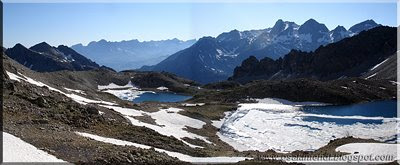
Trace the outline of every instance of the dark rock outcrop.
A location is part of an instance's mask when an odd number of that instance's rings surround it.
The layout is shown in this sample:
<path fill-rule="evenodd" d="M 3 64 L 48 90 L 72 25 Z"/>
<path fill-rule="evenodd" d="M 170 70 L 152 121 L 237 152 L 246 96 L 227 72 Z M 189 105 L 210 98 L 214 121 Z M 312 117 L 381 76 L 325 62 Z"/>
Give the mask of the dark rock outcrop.
<path fill-rule="evenodd" d="M 358 77 L 367 72 L 376 65 L 395 53 L 397 49 L 396 28 L 381 26 L 368 31 L 364 31 L 357 35 L 326 46 L 322 46 L 313 52 L 306 52 L 293 50 L 282 58 L 275 60 L 269 58 L 265 58 L 259 61 L 255 57 L 251 57 L 243 61 L 242 66 L 235 68 L 233 76 L 228 79 L 244 83 L 252 80 L 263 79 L 277 80 L 303 78 L 313 78 L 321 80 L 330 80 L 347 77 Z"/>
<path fill-rule="evenodd" d="M 375 100 L 382 100 L 395 99 L 397 95 L 396 88 L 397 90 L 397 85 L 389 80 L 373 80 L 358 78 L 349 78 L 347 79 L 324 81 L 309 79 L 281 80 L 283 81 L 259 80 L 253 81 L 243 85 L 223 90 L 219 92 L 211 92 L 195 95 L 192 101 L 197 102 L 218 101 L 231 103 L 240 102 L 246 102 L 250 98 L 279 98 L 299 102 L 312 101 L 336 104 L 347 104 L 372 101 Z"/>

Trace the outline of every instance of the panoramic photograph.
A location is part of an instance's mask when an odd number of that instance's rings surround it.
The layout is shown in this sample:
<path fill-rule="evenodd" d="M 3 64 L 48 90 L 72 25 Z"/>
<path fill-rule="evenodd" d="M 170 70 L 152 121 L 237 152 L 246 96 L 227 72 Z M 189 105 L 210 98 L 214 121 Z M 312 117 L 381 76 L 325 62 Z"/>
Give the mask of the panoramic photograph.
<path fill-rule="evenodd" d="M 351 163 L 358 164 L 397 164 L 400 158 L 397 107 L 397 52 L 398 22 L 396 0 L 376 1 L 330 1 L 322 3 L 315 1 L 298 2 L 289 0 L 284 2 L 263 0 L 250 2 L 233 0 L 201 1 L 197 0 L 165 1 L 145 1 L 125 0 L 121 1 L 59 0 L 55 1 L 7 0 L 2 2 L 2 111 L 2 162 L 7 163 L 116 164 L 325 164 Z"/>

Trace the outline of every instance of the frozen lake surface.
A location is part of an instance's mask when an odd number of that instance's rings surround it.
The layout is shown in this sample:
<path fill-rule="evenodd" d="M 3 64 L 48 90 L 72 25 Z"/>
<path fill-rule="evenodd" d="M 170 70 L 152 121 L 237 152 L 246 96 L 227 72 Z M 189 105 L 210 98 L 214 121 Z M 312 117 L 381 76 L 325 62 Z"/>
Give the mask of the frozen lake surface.
<path fill-rule="evenodd" d="M 296 150 L 313 151 L 325 145 L 331 140 L 338 138 L 349 136 L 364 138 L 371 138 L 383 141 L 388 141 L 395 138 L 396 132 L 396 101 L 383 101 L 360 104 L 341 106 L 311 106 L 307 103 L 297 103 L 275 99 L 263 99 L 256 103 L 252 103 L 240 104 L 237 110 L 226 114 L 225 118 L 219 121 L 213 121 L 214 126 L 220 127 L 220 131 L 217 134 L 221 139 L 240 151 L 255 150 L 264 151 L 272 149 L 278 152 L 291 152 Z"/>

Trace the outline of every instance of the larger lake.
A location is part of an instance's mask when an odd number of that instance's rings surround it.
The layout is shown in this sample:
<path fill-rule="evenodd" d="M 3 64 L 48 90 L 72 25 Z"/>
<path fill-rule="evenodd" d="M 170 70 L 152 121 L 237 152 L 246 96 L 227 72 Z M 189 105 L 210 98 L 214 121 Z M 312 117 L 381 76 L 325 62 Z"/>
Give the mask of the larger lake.
<path fill-rule="evenodd" d="M 339 138 L 351 136 L 358 138 L 378 140 L 384 142 L 395 142 L 397 137 L 397 112 L 397 104 L 396 100 L 379 101 L 349 105 L 321 106 L 309 106 L 297 107 L 302 104 L 286 102 L 287 103 L 272 99 L 264 99 L 263 102 L 255 103 L 244 103 L 235 111 L 229 112 L 220 123 L 215 124 L 220 130 L 217 135 L 225 142 L 229 144 L 239 151 L 255 150 L 264 151 L 271 149 L 277 152 L 291 152 L 296 150 L 313 151 L 329 143 L 329 141 Z"/>
<path fill-rule="evenodd" d="M 336 106 L 307 106 L 302 108 L 302 111 L 307 114 L 314 114 L 314 116 L 311 115 L 302 119 L 305 121 L 328 122 L 333 122 L 337 124 L 346 124 L 362 123 L 366 124 L 370 123 L 381 124 L 384 118 L 392 118 L 397 117 L 397 105 L 396 100 L 387 100 L 385 101 L 379 101 L 364 103 L 348 105 Z"/>

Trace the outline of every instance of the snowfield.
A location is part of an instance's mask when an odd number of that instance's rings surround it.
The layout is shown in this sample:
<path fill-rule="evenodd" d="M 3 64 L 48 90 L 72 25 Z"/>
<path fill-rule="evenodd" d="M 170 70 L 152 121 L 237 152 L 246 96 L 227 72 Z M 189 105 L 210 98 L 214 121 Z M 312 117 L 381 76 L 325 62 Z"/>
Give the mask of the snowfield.
<path fill-rule="evenodd" d="M 24 76 L 22 77 L 17 75 L 13 73 L 6 71 L 6 72 L 12 81 L 13 80 L 20 82 L 21 80 L 40 87 L 44 87 L 44 86 L 50 89 L 50 90 L 58 92 L 64 95 L 81 104 L 86 104 L 91 103 L 100 104 L 113 105 L 117 105 L 114 103 L 98 100 L 94 100 L 86 98 L 76 94 L 69 94 L 61 91 L 57 89 L 43 83 L 39 81 L 37 81 L 33 79 L 23 75 L 20 73 L 17 74 Z M 69 89 L 72 90 L 74 89 Z"/>
<path fill-rule="evenodd" d="M 130 88 L 132 89 L 115 90 L 108 89 L 103 91 L 104 92 L 112 94 L 117 97 L 123 100 L 132 101 L 140 95 L 144 93 L 150 92 L 148 91 L 139 91 L 138 89 Z"/>
<path fill-rule="evenodd" d="M 103 92 L 109 93 L 123 100 L 132 101 L 140 95 L 146 93 L 156 93 L 152 91 L 140 91 L 140 88 L 137 87 L 133 85 L 131 81 L 129 81 L 128 84 L 124 85 L 125 86 L 120 86 L 113 83 L 109 84 L 110 85 L 103 86 L 99 85 L 98 88 L 100 90 Z M 168 90 L 168 88 L 164 87 L 160 87 L 156 89 L 163 90 Z"/>
<path fill-rule="evenodd" d="M 385 59 L 385 60 L 379 63 L 370 69 L 370 71 L 374 70 L 387 61 L 389 59 Z"/>
<path fill-rule="evenodd" d="M 302 117 L 307 116 L 317 116 L 313 114 L 308 114 L 299 110 L 299 106 L 311 104 L 309 103 L 296 103 L 272 99 L 265 99 L 255 103 L 240 104 L 238 110 L 226 115 L 222 121 L 213 121 L 213 125 L 221 129 L 217 134 L 223 141 L 229 144 L 239 151 L 255 150 L 264 151 L 271 149 L 276 151 L 285 153 L 297 150 L 312 151 L 317 149 L 325 145 L 331 140 L 347 136 L 352 136 L 362 138 L 371 138 L 379 140 L 388 140 L 393 138 L 396 133 L 396 118 L 380 118 L 357 116 L 340 116 L 318 115 L 322 117 L 337 118 L 364 119 L 370 119 L 375 120 L 384 119 L 382 124 L 366 124 L 358 123 L 350 125 L 339 125 L 329 122 L 302 121 Z"/>
<path fill-rule="evenodd" d="M 250 159 L 252 158 L 240 157 L 194 157 L 187 155 L 181 153 L 164 150 L 165 149 L 154 148 L 155 150 L 159 152 L 163 152 L 172 157 L 175 157 L 182 161 L 194 163 L 235 163 L 246 159 Z M 153 147 L 150 146 L 121 140 L 116 139 L 103 137 L 87 133 L 77 132 L 76 132 L 78 135 L 89 138 L 95 140 L 116 145 L 127 146 L 132 146 L 145 149 L 149 149 Z"/>
<path fill-rule="evenodd" d="M 73 89 L 67 88 L 64 87 L 64 89 L 70 92 L 73 92 L 78 93 L 83 95 L 87 95 L 86 94 L 84 91 L 80 90 Z"/>
<path fill-rule="evenodd" d="M 137 88 L 137 87 L 133 85 L 131 81 L 129 81 L 128 84 L 122 86 L 112 83 L 111 83 L 108 85 L 98 85 L 98 89 L 101 90 L 110 89 L 114 89 L 129 88 Z"/>
<path fill-rule="evenodd" d="M 167 91 L 169 89 L 166 87 L 162 86 L 155 89 L 162 91 Z"/>
<path fill-rule="evenodd" d="M 194 148 L 201 148 L 201 146 L 192 145 L 181 139 L 185 137 L 193 139 L 199 139 L 204 141 L 207 143 L 211 144 L 211 142 L 207 140 L 207 138 L 187 131 L 186 128 L 190 127 L 192 128 L 201 129 L 206 123 L 202 121 L 185 116 L 177 113 L 183 109 L 175 108 L 161 109 L 156 112 L 146 112 L 129 108 L 125 108 L 114 106 L 100 105 L 107 108 L 112 109 L 120 113 L 131 122 L 134 126 L 143 126 L 151 129 L 163 135 L 168 136 L 172 136 L 183 141 L 185 143 Z M 142 122 L 134 118 L 134 116 L 142 116 L 147 115 L 156 121 L 156 125 L 151 124 Z"/>
<path fill-rule="evenodd" d="M 3 132 L 3 162 L 62 162 L 66 163 L 67 162 L 60 159 L 59 159 L 54 156 L 49 154 L 22 140 L 21 139 L 10 134 L 5 132 Z"/>
<path fill-rule="evenodd" d="M 398 157 L 396 158 L 400 158 L 400 153 L 397 152 L 397 148 L 400 147 L 400 144 L 396 144 L 378 143 L 349 143 L 351 144 L 347 144 L 337 147 L 336 150 L 338 152 L 342 152 L 349 153 L 352 155 L 392 155 Z"/>
<path fill-rule="evenodd" d="M 375 76 L 376 76 L 377 73 L 375 73 L 371 75 L 365 78 L 365 79 L 369 79 Z"/>
<path fill-rule="evenodd" d="M 182 103 L 184 104 L 180 104 L 185 107 L 190 107 L 203 106 L 206 104 L 204 103 Z"/>

